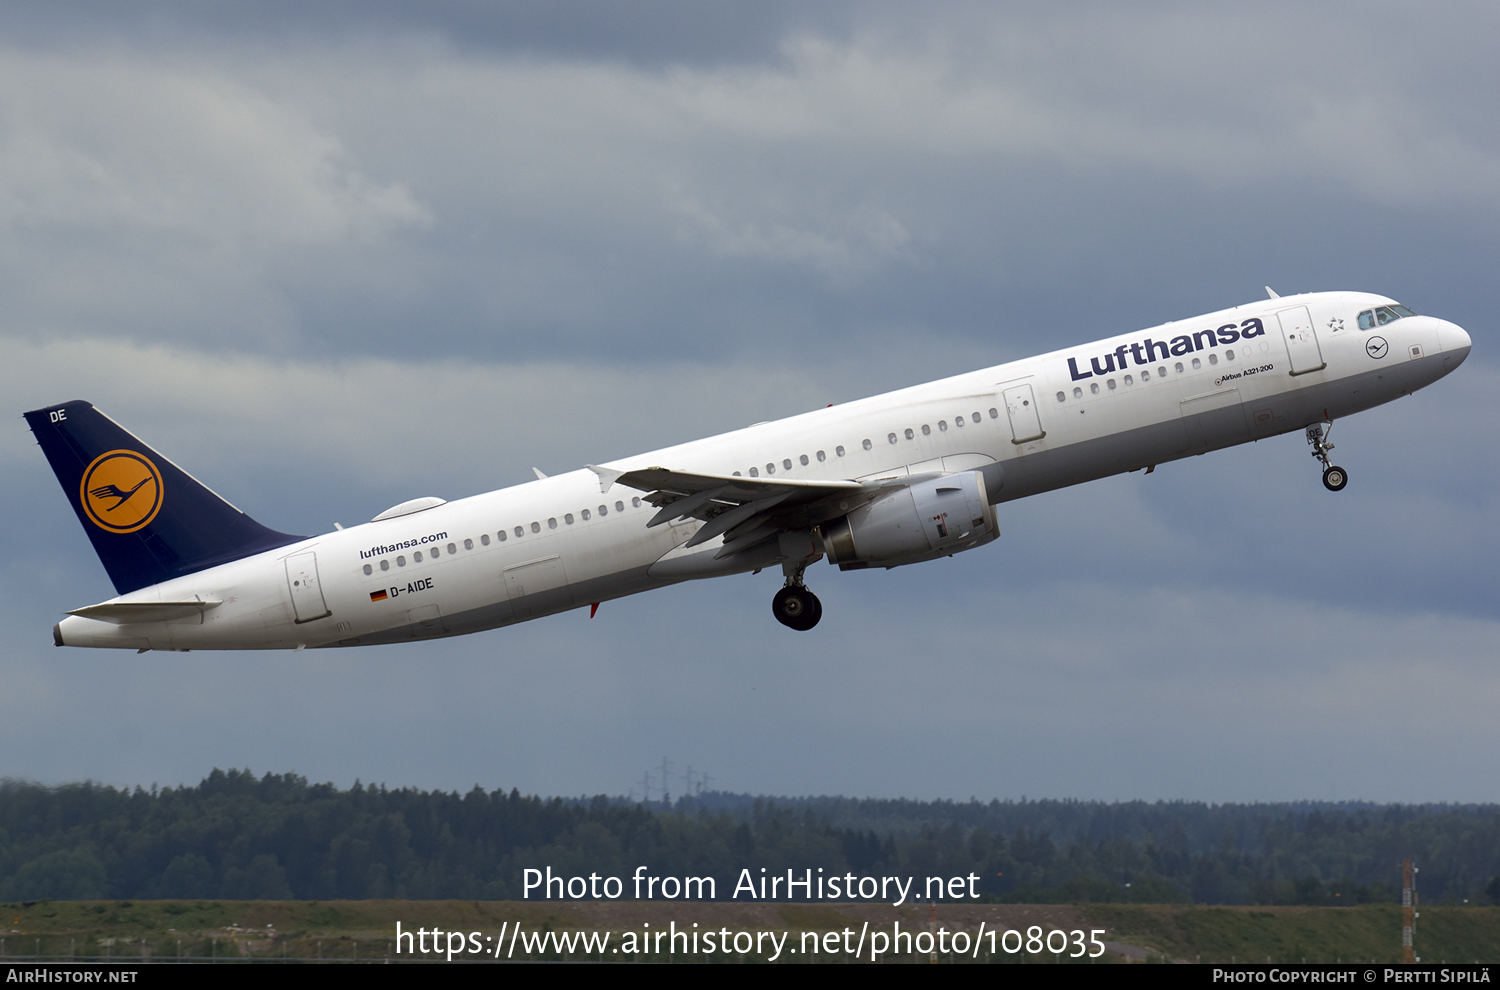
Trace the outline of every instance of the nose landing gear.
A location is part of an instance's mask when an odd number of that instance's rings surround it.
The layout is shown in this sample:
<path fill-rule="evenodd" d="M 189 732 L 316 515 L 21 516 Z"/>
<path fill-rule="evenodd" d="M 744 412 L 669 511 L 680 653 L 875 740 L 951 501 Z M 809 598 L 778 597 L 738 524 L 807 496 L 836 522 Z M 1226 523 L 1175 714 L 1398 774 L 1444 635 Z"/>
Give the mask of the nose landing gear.
<path fill-rule="evenodd" d="M 775 594 L 772 604 L 773 614 L 781 624 L 798 631 L 806 631 L 815 627 L 821 618 L 823 609 L 820 600 L 804 586 L 802 577 L 805 566 L 798 566 L 794 568 L 788 568 L 786 585 Z"/>
<path fill-rule="evenodd" d="M 1331 434 L 1331 421 L 1326 435 L 1322 423 L 1315 423 L 1306 427 L 1306 440 L 1313 448 L 1311 455 L 1319 460 L 1324 466 L 1322 477 L 1324 486 L 1331 491 L 1340 491 L 1346 486 L 1348 478 L 1345 469 L 1332 465 L 1328 453 L 1335 447 L 1326 440 Z"/>

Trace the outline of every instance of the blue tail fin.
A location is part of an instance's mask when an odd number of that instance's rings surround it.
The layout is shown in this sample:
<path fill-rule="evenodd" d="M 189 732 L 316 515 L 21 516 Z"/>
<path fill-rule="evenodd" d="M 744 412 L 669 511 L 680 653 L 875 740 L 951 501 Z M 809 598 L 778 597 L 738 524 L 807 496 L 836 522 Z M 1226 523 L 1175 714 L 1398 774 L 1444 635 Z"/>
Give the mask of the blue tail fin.
<path fill-rule="evenodd" d="M 119 594 L 304 539 L 267 529 L 231 505 L 87 403 L 78 400 L 25 413 L 25 417 Z"/>

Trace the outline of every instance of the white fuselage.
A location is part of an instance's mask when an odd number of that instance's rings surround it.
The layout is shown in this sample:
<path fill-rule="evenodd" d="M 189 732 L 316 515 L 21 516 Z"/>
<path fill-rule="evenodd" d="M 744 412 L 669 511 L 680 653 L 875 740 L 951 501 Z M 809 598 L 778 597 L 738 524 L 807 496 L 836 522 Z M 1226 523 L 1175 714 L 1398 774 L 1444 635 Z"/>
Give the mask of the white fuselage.
<path fill-rule="evenodd" d="M 706 474 L 821 480 L 888 477 L 937 471 L 982 471 L 991 501 L 1002 502 L 1336 419 L 1408 394 L 1446 375 L 1466 357 L 1471 343 L 1463 329 L 1439 319 L 1417 315 L 1361 331 L 1355 315 L 1391 300 L 1364 293 L 1334 292 L 1277 298 L 1054 352 L 611 462 L 603 467 L 624 471 L 654 466 Z M 701 577 L 767 566 L 763 556 L 730 566 L 710 563 L 718 538 L 688 552 L 679 549 L 702 523 L 692 520 L 646 528 L 655 508 L 618 483 L 604 493 L 597 473 L 580 470 L 315 537 L 124 595 L 118 602 L 221 602 L 191 618 L 122 624 L 71 615 L 57 627 L 65 645 L 151 649 L 273 649 L 390 643 L 477 631 Z M 1194 336 L 1212 328 L 1253 328 L 1257 320 L 1263 333 L 1225 343 Z M 1298 331 L 1299 306 L 1311 328 Z"/>

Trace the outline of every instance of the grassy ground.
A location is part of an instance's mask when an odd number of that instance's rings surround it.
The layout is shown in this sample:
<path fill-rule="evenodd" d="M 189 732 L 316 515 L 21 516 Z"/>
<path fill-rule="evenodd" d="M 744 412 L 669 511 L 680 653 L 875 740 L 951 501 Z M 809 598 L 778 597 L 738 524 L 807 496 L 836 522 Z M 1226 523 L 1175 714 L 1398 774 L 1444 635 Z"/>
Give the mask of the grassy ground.
<path fill-rule="evenodd" d="M 1395 962 L 1400 960 L 1400 906 L 1383 904 L 1343 908 L 1307 907 L 1232 907 L 1092 905 L 1086 908 L 1090 918 L 1106 925 L 1123 940 L 1151 946 L 1186 961 L 1239 962 Z M 1500 962 L 1500 907 L 1422 906 L 1417 924 L 1416 950 L 1424 962 Z"/>
<path fill-rule="evenodd" d="M 143 950 L 159 961 L 176 957 L 382 959 L 392 952 L 395 926 L 497 934 L 507 925 L 529 931 L 611 931 L 617 946 L 623 933 L 700 925 L 700 931 L 791 931 L 794 946 L 801 932 L 880 930 L 927 931 L 930 905 L 629 902 L 550 903 L 447 901 L 238 902 L 234 901 L 41 901 L 31 905 L 0 904 L 0 950 L 7 956 L 109 956 L 139 958 Z M 1100 961 L 1137 961 L 1146 957 L 1208 962 L 1398 961 L 1401 911 L 1393 904 L 1343 908 L 1291 907 L 1222 908 L 1175 905 L 969 905 L 946 902 L 938 910 L 938 923 L 950 931 L 1053 929 L 1104 929 L 1112 951 Z M 1500 962 L 1500 908 L 1423 906 L 1418 924 L 1417 950 L 1425 962 Z M 998 953 L 996 961 L 1059 962 L 1046 952 L 1034 955 Z"/>

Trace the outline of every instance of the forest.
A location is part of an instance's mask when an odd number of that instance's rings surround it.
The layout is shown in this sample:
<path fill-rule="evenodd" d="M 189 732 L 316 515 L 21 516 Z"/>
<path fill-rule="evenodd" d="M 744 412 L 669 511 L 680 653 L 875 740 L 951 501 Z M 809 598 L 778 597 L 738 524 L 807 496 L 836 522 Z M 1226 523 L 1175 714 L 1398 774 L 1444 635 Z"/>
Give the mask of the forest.
<path fill-rule="evenodd" d="M 740 871 L 824 869 L 828 873 L 927 877 L 979 874 L 982 897 L 990 901 L 1336 905 L 1398 900 L 1401 859 L 1410 856 L 1419 868 L 1419 892 L 1423 903 L 1500 904 L 1500 805 L 1305 803 L 1104 802 L 1024 799 L 962 802 L 702 794 L 649 804 L 615 797 L 547 798 L 476 787 L 466 793 L 309 783 L 303 776 L 216 769 L 195 786 L 126 789 L 86 782 L 52 787 L 12 779 L 0 783 L 0 901 L 123 899 L 521 899 L 523 869 L 551 867 L 554 876 L 627 875 L 642 864 L 658 875 L 715 877 L 719 898 L 728 898 Z"/>

